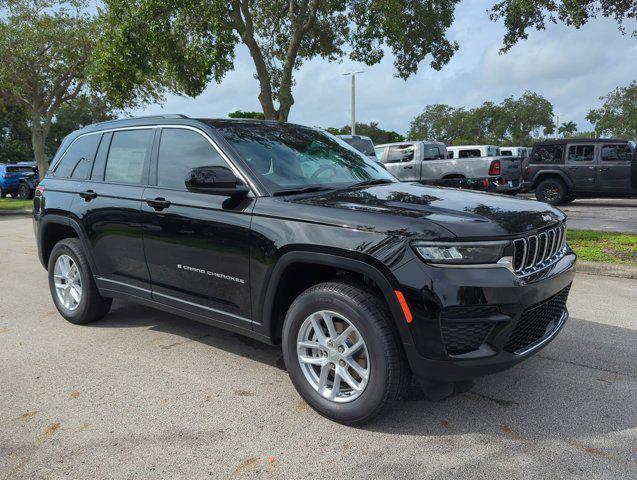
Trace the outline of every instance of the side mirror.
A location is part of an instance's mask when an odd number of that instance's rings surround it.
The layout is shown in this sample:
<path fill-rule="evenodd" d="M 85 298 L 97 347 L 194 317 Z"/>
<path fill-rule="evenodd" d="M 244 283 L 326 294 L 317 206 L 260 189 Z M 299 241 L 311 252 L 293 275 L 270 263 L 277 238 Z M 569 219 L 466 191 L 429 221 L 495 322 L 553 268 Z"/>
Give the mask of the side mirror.
<path fill-rule="evenodd" d="M 239 180 L 236 176 L 228 167 L 218 166 L 204 166 L 191 169 L 186 176 L 185 183 L 187 190 L 191 192 L 212 194 L 233 197 L 244 197 L 249 191 L 249 187 Z"/>

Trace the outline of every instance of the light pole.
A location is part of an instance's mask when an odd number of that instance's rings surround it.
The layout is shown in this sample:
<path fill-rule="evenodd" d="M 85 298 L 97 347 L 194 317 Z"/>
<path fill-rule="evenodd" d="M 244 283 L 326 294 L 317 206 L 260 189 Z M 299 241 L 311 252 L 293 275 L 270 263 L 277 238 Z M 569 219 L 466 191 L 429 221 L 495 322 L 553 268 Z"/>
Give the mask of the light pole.
<path fill-rule="evenodd" d="M 342 74 L 345 76 L 351 75 L 351 135 L 355 135 L 355 84 L 356 74 L 363 73 L 365 72 L 361 71 L 352 71 L 354 72 L 349 72 Z"/>
<path fill-rule="evenodd" d="M 560 114 L 556 114 L 556 123 L 555 138 L 558 139 L 559 137 L 559 122 Z"/>

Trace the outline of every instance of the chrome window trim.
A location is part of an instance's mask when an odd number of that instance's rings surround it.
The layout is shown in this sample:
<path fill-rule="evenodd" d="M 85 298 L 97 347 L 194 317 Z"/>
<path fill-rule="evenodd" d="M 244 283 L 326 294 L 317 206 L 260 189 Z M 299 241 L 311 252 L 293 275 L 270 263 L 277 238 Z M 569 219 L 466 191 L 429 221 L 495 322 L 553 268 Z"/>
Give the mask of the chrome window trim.
<path fill-rule="evenodd" d="M 90 135 L 102 134 L 121 131 L 146 129 L 153 130 L 164 128 L 177 128 L 195 131 L 204 137 L 220 155 L 235 175 L 248 185 L 253 195 L 258 196 L 261 194 L 256 186 L 230 159 L 207 133 L 200 128 L 189 125 L 169 124 L 136 126 L 120 127 L 116 127 L 83 133 L 79 135 L 69 144 L 56 162 L 49 167 L 49 171 L 54 171 L 71 147 L 79 138 Z M 138 185 L 136 184 L 126 184 L 129 185 Z M 107 184 L 112 182 L 103 182 Z M 145 186 L 153 186 L 151 185 L 142 185 Z"/>

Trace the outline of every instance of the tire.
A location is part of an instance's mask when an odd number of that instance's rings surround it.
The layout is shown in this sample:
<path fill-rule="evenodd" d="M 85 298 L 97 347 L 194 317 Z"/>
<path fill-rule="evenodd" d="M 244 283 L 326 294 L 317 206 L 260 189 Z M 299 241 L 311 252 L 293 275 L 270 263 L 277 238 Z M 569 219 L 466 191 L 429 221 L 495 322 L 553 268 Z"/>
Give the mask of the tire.
<path fill-rule="evenodd" d="M 26 184 L 22 183 L 19 187 L 18 191 L 18 195 L 20 199 L 24 200 L 28 200 L 32 198 L 31 191 L 29 187 Z"/>
<path fill-rule="evenodd" d="M 409 384 L 411 375 L 396 332 L 392 326 L 393 321 L 384 300 L 360 282 L 333 281 L 320 284 L 310 288 L 297 297 L 288 310 L 284 323 L 282 339 L 284 360 L 292 382 L 299 393 L 308 404 L 320 414 L 337 422 L 350 425 L 368 422 L 378 415 L 391 402 L 400 398 Z M 299 342 L 304 340 L 309 327 L 314 334 L 313 344 L 320 344 L 310 317 L 318 318 L 324 335 L 331 339 L 326 320 L 317 312 L 322 312 L 331 317 L 337 334 L 342 333 L 348 324 L 356 330 L 342 343 L 347 349 L 341 358 L 337 352 L 339 343 L 327 348 L 321 348 L 325 353 L 321 357 L 319 349 L 299 347 Z M 341 380 L 339 391 L 333 400 L 329 398 L 334 389 L 336 368 L 363 387 L 360 392 L 355 391 L 346 380 Z M 323 363 L 328 368 L 327 383 L 322 395 L 316 386 L 320 383 L 324 366 L 301 362 L 299 350 L 304 358 Z M 347 360 L 356 363 L 358 369 L 366 372 L 366 381 L 343 359 L 360 338 L 364 344 Z"/>
<path fill-rule="evenodd" d="M 573 195 L 569 195 L 563 200 L 562 205 L 564 205 L 569 204 L 578 198 Z"/>
<path fill-rule="evenodd" d="M 7 195 L 6 191 L 4 190 L 0 187 L 0 198 L 5 198 Z"/>
<path fill-rule="evenodd" d="M 555 178 L 548 178 L 541 181 L 536 187 L 535 192 L 537 200 L 554 205 L 558 205 L 563 204 L 565 200 L 569 195 L 567 186 L 561 179 Z"/>
<path fill-rule="evenodd" d="M 106 315 L 110 309 L 112 302 L 111 298 L 102 297 L 99 293 L 80 240 L 76 238 L 66 238 L 57 243 L 53 249 L 48 262 L 48 274 L 50 291 L 54 302 L 60 314 L 68 321 L 75 324 L 85 324 L 99 319 Z M 65 261 L 71 271 L 74 264 L 79 274 L 79 289 L 81 293 L 78 300 L 77 290 L 72 287 L 67 289 L 67 296 L 57 294 L 59 286 L 74 284 L 77 288 L 77 282 L 70 281 L 71 276 L 64 276 L 64 267 Z M 58 277 L 58 287 L 56 286 L 56 275 L 60 275 L 65 278 Z M 65 305 L 65 298 L 69 302 Z"/>

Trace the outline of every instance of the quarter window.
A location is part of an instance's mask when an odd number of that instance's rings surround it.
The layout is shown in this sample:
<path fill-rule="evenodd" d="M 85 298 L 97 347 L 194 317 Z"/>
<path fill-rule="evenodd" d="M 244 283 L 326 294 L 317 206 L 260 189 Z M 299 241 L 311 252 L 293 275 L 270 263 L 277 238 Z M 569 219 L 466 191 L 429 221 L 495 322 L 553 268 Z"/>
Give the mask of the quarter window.
<path fill-rule="evenodd" d="M 86 179 L 90 171 L 101 136 L 96 134 L 82 136 L 75 140 L 65 153 L 53 172 L 55 177 L 64 178 Z"/>
<path fill-rule="evenodd" d="M 107 160 L 104 180 L 107 182 L 122 183 L 141 184 L 143 180 L 145 160 L 152 143 L 153 134 L 153 130 L 147 129 L 131 130 L 118 131 L 113 134 Z"/>
<path fill-rule="evenodd" d="M 192 168 L 206 166 L 227 166 L 226 162 L 208 140 L 198 133 L 190 130 L 182 129 L 163 129 L 161 137 L 158 162 L 157 185 L 163 187 L 185 189 L 185 182 L 187 174 Z"/>
<path fill-rule="evenodd" d="M 532 163 L 562 163 L 564 149 L 563 145 L 540 145 L 536 147 L 535 146 L 532 155 Z"/>
<path fill-rule="evenodd" d="M 601 152 L 601 157 L 603 161 L 630 161 L 632 158 L 632 150 L 628 144 L 616 144 L 614 145 L 603 145 Z"/>
<path fill-rule="evenodd" d="M 481 151 L 478 149 L 472 149 L 468 150 L 459 150 L 458 153 L 458 158 L 472 158 L 481 157 Z"/>
<path fill-rule="evenodd" d="M 592 162 L 594 158 L 594 145 L 571 145 L 568 150 L 568 160 L 571 162 Z"/>
<path fill-rule="evenodd" d="M 406 144 L 404 145 L 395 145 L 388 148 L 387 158 L 385 162 L 386 163 L 408 162 L 414 160 L 415 146 L 410 144 Z"/>

